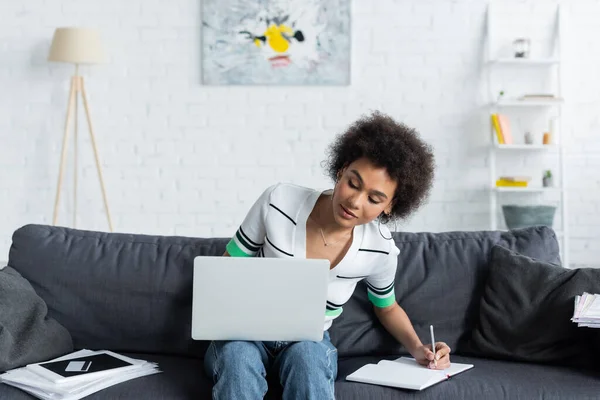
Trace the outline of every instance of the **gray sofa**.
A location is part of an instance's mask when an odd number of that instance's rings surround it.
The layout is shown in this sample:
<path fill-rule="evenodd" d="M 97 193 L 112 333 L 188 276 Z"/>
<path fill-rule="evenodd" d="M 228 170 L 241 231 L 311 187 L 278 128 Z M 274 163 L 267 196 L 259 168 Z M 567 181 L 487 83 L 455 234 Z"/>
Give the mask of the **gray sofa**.
<path fill-rule="evenodd" d="M 208 343 L 193 341 L 190 337 L 192 266 L 194 256 L 223 254 L 227 238 L 206 238 L 170 237 L 94 232 L 40 225 L 27 225 L 14 232 L 8 264 L 26 278 L 48 306 L 48 314 L 70 331 L 75 348 L 108 349 L 159 363 L 163 373 L 119 384 L 92 395 L 89 399 L 210 399 L 212 382 L 204 375 L 202 358 Z M 473 345 L 473 332 L 479 324 L 480 306 L 489 273 L 490 253 L 496 244 L 536 259 L 554 263 L 560 262 L 557 242 L 553 231 L 545 226 L 506 232 L 395 233 L 394 238 L 400 250 L 396 290 L 398 301 L 411 318 L 417 332 L 426 344 L 429 324 L 436 326 L 436 339 L 445 341 L 453 350 L 452 361 L 475 364 L 475 368 L 422 392 L 416 392 L 344 381 L 346 376 L 364 364 L 405 354 L 405 350 L 393 340 L 375 319 L 363 285 L 359 284 L 354 295 L 329 331 L 339 353 L 339 375 L 336 384 L 336 397 L 340 399 L 568 399 L 596 399 L 600 397 L 600 384 L 598 368 L 573 367 L 556 363 L 534 363 L 511 360 L 510 356 L 490 357 Z M 6 385 L 0 385 L 0 399 L 31 399 L 29 395 Z M 279 398 L 281 391 L 273 381 L 267 398 Z"/>

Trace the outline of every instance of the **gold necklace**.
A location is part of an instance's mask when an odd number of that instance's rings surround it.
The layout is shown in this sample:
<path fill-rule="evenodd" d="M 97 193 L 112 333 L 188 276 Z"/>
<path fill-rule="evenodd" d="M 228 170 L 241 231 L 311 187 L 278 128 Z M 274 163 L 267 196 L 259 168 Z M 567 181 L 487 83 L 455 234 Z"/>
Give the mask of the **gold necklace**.
<path fill-rule="evenodd" d="M 333 242 L 327 242 L 327 239 L 326 241 L 325 236 L 320 224 L 315 218 L 312 218 L 314 222 L 318 225 L 319 231 L 321 235 L 323 242 L 324 246 L 326 247 L 337 244 L 338 243 L 344 239 L 346 239 L 347 238 L 338 239 L 337 241 Z M 319 218 L 321 213 L 320 214 L 321 209 L 320 211 L 319 209 Z"/>
<path fill-rule="evenodd" d="M 325 238 L 322 228 L 319 225 L 319 230 L 321 234 L 324 245 L 324 246 L 328 247 L 326 246 L 334 245 L 340 242 L 342 239 L 337 240 L 339 241 L 334 242 L 330 242 L 328 243 Z"/>

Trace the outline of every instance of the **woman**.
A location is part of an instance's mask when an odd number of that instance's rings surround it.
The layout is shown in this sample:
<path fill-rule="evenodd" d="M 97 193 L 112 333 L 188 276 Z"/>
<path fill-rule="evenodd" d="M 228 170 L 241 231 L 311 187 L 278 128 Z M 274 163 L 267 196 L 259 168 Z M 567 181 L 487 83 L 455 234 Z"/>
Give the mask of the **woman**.
<path fill-rule="evenodd" d="M 205 359 L 205 368 L 214 381 L 213 399 L 262 399 L 268 390 L 266 372 L 277 374 L 283 387 L 283 399 L 333 399 L 337 367 L 337 352 L 327 332 L 334 319 L 342 313 L 342 306 L 351 296 L 358 281 L 366 279 L 368 297 L 373 304 L 376 316 L 389 333 L 402 343 L 419 363 L 430 368 L 446 369 L 450 364 L 449 347 L 443 343 L 436 343 L 435 357 L 430 344 L 425 345 L 419 340 L 407 315 L 395 301 L 394 284 L 399 250 L 391 239 L 390 231 L 381 223 L 406 218 L 423 203 L 431 187 L 434 170 L 433 155 L 428 145 L 422 142 L 415 131 L 385 115 L 377 112 L 356 122 L 330 146 L 327 171 L 335 183 L 333 190 L 323 192 L 288 184 L 280 184 L 269 187 L 254 204 L 235 235 L 227 245 L 224 256 L 299 257 L 326 259 L 330 260 L 330 277 L 324 321 L 324 339 L 320 342 L 270 342 L 214 341 L 208 348 Z"/>

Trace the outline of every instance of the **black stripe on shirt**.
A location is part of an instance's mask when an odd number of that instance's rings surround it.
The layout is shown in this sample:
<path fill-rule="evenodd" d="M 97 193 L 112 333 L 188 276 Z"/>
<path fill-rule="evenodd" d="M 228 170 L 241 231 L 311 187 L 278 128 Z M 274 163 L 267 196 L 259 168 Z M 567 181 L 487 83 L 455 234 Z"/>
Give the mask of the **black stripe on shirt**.
<path fill-rule="evenodd" d="M 280 209 L 271 203 L 269 203 L 269 205 L 278 211 L 288 219 L 295 225 L 296 225 L 296 223 L 291 217 L 286 214 Z"/>
<path fill-rule="evenodd" d="M 389 252 L 383 251 L 384 250 L 367 249 L 359 248 L 358 251 L 371 252 L 376 253 L 380 253 L 384 254 L 389 255 Z"/>
<path fill-rule="evenodd" d="M 342 279 L 360 279 L 368 277 L 369 276 L 353 276 L 347 277 L 349 276 L 342 276 L 338 275 L 335 277 Z"/>
<path fill-rule="evenodd" d="M 388 294 L 394 290 L 394 288 L 393 286 L 387 289 L 382 291 L 380 290 L 375 290 L 369 287 L 368 288 L 370 291 L 378 295 L 384 295 Z"/>
<path fill-rule="evenodd" d="M 274 248 L 280 252 L 291 257 L 293 257 L 293 254 L 291 254 L 280 249 L 271 242 L 267 236 L 266 237 L 266 241 Z"/>
<path fill-rule="evenodd" d="M 384 287 L 377 287 L 372 284 L 371 283 L 367 281 L 367 285 L 373 289 L 378 290 L 385 290 L 389 288 L 389 287 L 394 285 L 394 282 L 393 282 L 388 285 Z"/>
<path fill-rule="evenodd" d="M 253 245 L 257 247 L 259 247 L 263 245 L 265 243 L 257 243 L 253 241 L 246 235 L 241 226 L 240 226 L 239 230 L 242 235 L 246 240 L 247 241 Z"/>
<path fill-rule="evenodd" d="M 337 309 L 342 307 L 343 305 L 344 304 L 339 304 L 339 305 L 329 301 L 327 301 L 327 306 L 333 309 Z"/>
<path fill-rule="evenodd" d="M 250 245 L 252 244 L 248 243 L 240 233 L 239 229 L 236 233 L 236 236 L 240 243 L 249 250 L 253 252 L 256 252 L 261 247 Z"/>
<path fill-rule="evenodd" d="M 390 293 L 393 289 L 395 283 L 393 282 L 387 286 L 383 288 L 378 288 L 367 282 L 367 285 L 369 289 L 373 292 L 377 294 L 382 295 Z"/>

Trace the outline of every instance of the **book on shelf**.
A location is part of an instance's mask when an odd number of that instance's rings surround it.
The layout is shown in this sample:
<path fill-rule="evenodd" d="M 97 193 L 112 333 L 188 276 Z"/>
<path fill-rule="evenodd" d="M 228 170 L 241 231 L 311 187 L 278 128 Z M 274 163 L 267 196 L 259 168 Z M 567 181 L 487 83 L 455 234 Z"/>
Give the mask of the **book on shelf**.
<path fill-rule="evenodd" d="M 539 100 L 556 101 L 560 101 L 563 99 L 551 94 L 547 94 L 541 93 L 543 94 L 526 94 L 518 98 L 518 100 L 524 100 L 522 101 L 531 100 Z"/>
<path fill-rule="evenodd" d="M 496 186 L 499 187 L 528 187 L 528 182 L 526 181 L 511 181 L 500 179 L 499 178 L 496 182 Z"/>
<path fill-rule="evenodd" d="M 491 120 L 494 130 L 496 134 L 497 140 L 499 144 L 505 144 L 504 141 L 501 130 L 497 114 L 492 114 L 491 116 Z"/>
<path fill-rule="evenodd" d="M 156 364 L 143 360 L 135 359 L 105 350 L 101 351 L 93 351 L 84 349 L 46 362 L 35 363 L 8 371 L 0 375 L 0 382 L 20 389 L 40 399 L 55 400 L 77 400 L 103 389 L 128 380 L 161 372 Z"/>
<path fill-rule="evenodd" d="M 512 132 L 511 131 L 510 124 L 508 116 L 507 116 L 503 114 L 498 114 L 498 119 L 502 135 L 504 140 L 504 144 L 510 145 L 513 144 Z"/>
<path fill-rule="evenodd" d="M 527 182 L 531 181 L 531 177 L 527 176 L 500 176 L 498 179 L 500 180 L 512 182 Z"/>
<path fill-rule="evenodd" d="M 513 144 L 512 131 L 511 133 L 510 122 L 508 116 L 501 114 L 495 113 L 491 115 L 492 124 L 499 144 Z"/>

